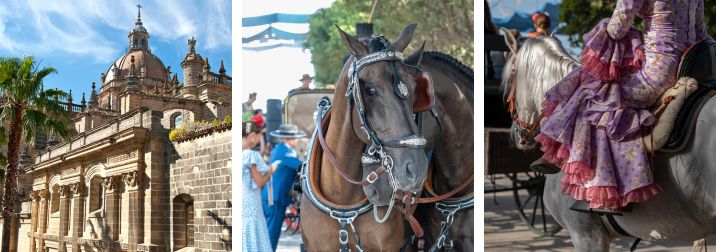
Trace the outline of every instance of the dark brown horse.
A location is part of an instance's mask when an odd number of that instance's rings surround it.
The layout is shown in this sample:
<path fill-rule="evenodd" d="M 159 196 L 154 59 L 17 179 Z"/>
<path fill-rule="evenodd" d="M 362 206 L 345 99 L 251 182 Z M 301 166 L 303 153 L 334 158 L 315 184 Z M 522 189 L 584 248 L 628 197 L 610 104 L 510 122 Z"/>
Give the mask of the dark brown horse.
<path fill-rule="evenodd" d="M 423 228 L 426 248 L 436 245 L 433 248 L 448 247 L 452 242 L 452 248 L 458 251 L 469 251 L 473 249 L 474 236 L 473 232 L 474 212 L 473 203 L 474 143 L 473 85 L 474 75 L 473 70 L 448 55 L 438 52 L 422 52 L 422 48 L 406 60 L 407 64 L 417 66 L 420 71 L 430 72 L 433 80 L 434 107 L 415 116 L 423 134 L 427 140 L 426 150 L 432 157 L 428 179 L 425 184 L 425 198 L 417 199 L 418 203 L 423 202 L 431 202 L 426 204 L 420 204 L 415 214 Z M 381 192 L 378 198 L 394 197 L 389 192 L 390 184 L 386 178 L 382 177 L 376 183 L 364 187 L 365 192 Z M 451 193 L 448 199 L 438 201 L 439 209 L 432 202 L 439 199 L 435 197 Z M 440 225 L 444 221 L 453 223 L 442 230 Z M 364 167 L 364 175 L 371 173 L 372 167 Z"/>
<path fill-rule="evenodd" d="M 453 241 L 452 251 L 472 251 L 474 239 L 474 208 L 467 206 L 465 200 L 472 197 L 474 186 L 470 181 L 474 174 L 474 118 L 473 101 L 474 75 L 473 70 L 448 55 L 437 52 L 426 52 L 420 61 L 419 68 L 431 73 L 433 77 L 439 123 L 431 116 L 423 112 L 421 128 L 429 143 L 433 148 L 430 172 L 425 188 L 427 192 L 433 192 L 427 196 L 443 195 L 454 190 L 459 190 L 456 194 L 438 203 L 443 205 L 442 209 L 447 211 L 456 210 L 452 217 L 452 222 L 441 245 L 446 245 Z M 447 217 L 433 204 L 419 204 L 416 216 L 424 228 L 425 234 L 426 247 L 434 246 L 436 241 L 440 238 L 441 224 Z M 450 209 L 444 206 L 463 204 L 461 209 Z M 413 63 L 416 56 L 406 62 Z M 438 134 L 430 133 L 437 130 Z M 465 189 L 458 189 L 461 185 Z"/>
<path fill-rule="evenodd" d="M 312 150 L 307 163 L 302 170 L 302 185 L 304 192 L 301 203 L 302 238 L 307 251 L 332 251 L 356 248 L 356 242 L 360 241 L 361 247 L 368 251 L 398 251 L 404 244 L 406 234 L 401 214 L 395 210 L 387 216 L 384 224 L 377 223 L 372 215 L 363 213 L 372 208 L 361 186 L 379 177 L 390 180 L 387 194 L 396 191 L 418 192 L 427 176 L 428 159 L 423 149 L 425 142 L 412 116 L 413 94 L 419 82 L 427 83 L 430 78 L 417 72 L 402 61 L 402 52 L 411 40 L 415 25 L 410 25 L 403 30 L 397 40 L 392 44 L 381 37 L 373 37 L 367 45 L 339 29 L 344 43 L 352 56 L 343 67 L 330 110 L 327 101 L 323 101 L 317 112 L 320 120 L 312 141 Z M 367 146 L 375 156 L 381 157 L 385 167 L 376 177 L 362 177 L 362 155 Z M 389 202 L 381 202 L 376 198 L 371 198 L 372 203 L 384 205 Z M 382 206 L 379 210 L 381 215 L 386 214 L 387 208 Z"/>

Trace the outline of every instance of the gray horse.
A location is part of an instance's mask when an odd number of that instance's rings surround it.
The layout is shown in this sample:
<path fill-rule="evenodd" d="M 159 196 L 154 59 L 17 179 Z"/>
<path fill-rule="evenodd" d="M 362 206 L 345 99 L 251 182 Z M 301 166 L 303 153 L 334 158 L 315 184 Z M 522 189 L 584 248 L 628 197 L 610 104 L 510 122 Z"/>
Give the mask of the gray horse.
<path fill-rule="evenodd" d="M 631 236 L 650 241 L 666 240 L 691 241 L 698 240 L 716 232 L 716 182 L 716 156 L 712 153 L 716 145 L 716 135 L 716 99 L 710 99 L 704 106 L 698 117 L 693 139 L 684 150 L 678 153 L 656 153 L 653 161 L 654 179 L 664 191 L 647 201 L 636 204 L 621 216 L 613 216 L 619 226 Z M 548 36 L 526 40 L 520 43 L 508 33 L 505 38 L 512 52 L 504 71 L 502 90 L 509 91 L 512 84 L 516 85 L 514 89 L 517 115 L 524 121 L 531 122 L 536 119 L 540 111 L 545 92 L 580 64 L 565 52 L 557 39 Z M 562 173 L 547 176 L 544 194 L 545 205 L 557 222 L 568 230 L 577 251 L 608 251 L 610 242 L 620 236 L 600 215 L 571 211 L 570 207 L 576 202 L 573 198 L 560 192 Z M 527 149 L 536 147 L 535 141 L 521 141 L 519 134 L 520 126 L 513 124 L 513 139 L 518 148 Z M 513 61 L 515 72 L 512 75 Z"/>

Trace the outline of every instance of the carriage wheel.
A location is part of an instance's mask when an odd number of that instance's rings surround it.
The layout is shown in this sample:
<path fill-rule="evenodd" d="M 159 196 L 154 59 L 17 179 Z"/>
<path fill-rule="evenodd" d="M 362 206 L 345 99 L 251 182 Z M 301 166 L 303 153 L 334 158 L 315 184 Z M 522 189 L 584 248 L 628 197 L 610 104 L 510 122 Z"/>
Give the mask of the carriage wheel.
<path fill-rule="evenodd" d="M 513 196 L 518 209 L 519 215 L 523 222 L 534 232 L 541 236 L 553 236 L 563 228 L 554 220 L 550 214 L 545 212 L 545 208 L 543 200 L 543 195 L 545 182 L 545 178 L 544 174 L 529 172 L 524 172 L 525 176 L 518 176 L 518 173 L 513 173 L 510 177 L 513 183 Z M 526 199 L 521 199 L 519 192 L 520 188 L 526 190 L 528 194 Z"/>

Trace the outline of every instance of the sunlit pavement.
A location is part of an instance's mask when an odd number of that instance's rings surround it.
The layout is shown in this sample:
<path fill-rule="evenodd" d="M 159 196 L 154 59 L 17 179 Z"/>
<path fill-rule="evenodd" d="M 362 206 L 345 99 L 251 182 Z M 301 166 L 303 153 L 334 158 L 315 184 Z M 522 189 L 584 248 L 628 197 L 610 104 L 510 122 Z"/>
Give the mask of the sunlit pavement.
<path fill-rule="evenodd" d="M 520 220 L 511 191 L 494 194 L 486 194 L 484 202 L 485 210 L 485 251 L 574 251 L 568 231 L 564 229 L 558 233 L 555 237 L 541 237 L 529 230 L 527 226 Z M 692 242 L 655 242 L 643 241 L 637 246 L 637 251 L 691 251 L 692 246 Z M 621 238 L 611 244 L 611 251 L 628 251 L 634 239 L 632 238 Z M 712 241 L 707 249 L 711 251 L 716 251 L 716 243 L 713 237 L 709 237 L 707 244 Z M 498 186 L 509 186 L 511 182 L 507 179 L 497 179 Z M 486 180 L 484 185 L 486 190 L 492 189 L 492 184 Z M 521 190 L 521 197 L 527 197 L 527 191 Z"/>
<path fill-rule="evenodd" d="M 294 234 L 291 232 L 283 232 L 283 230 L 279 239 L 278 247 L 276 251 L 279 252 L 289 252 L 300 251 L 300 244 L 302 243 L 300 231 Z M 286 229 L 285 222 L 282 230 Z"/>

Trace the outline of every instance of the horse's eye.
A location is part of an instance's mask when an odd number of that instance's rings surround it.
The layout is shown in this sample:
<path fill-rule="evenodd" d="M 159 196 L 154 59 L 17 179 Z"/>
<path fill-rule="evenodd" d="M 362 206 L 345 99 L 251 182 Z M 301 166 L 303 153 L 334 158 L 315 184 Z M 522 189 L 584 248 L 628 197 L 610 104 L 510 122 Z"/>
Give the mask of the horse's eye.
<path fill-rule="evenodd" d="M 369 87 L 366 92 L 367 92 L 367 93 L 369 96 L 373 96 L 377 94 L 377 89 L 374 87 Z"/>

